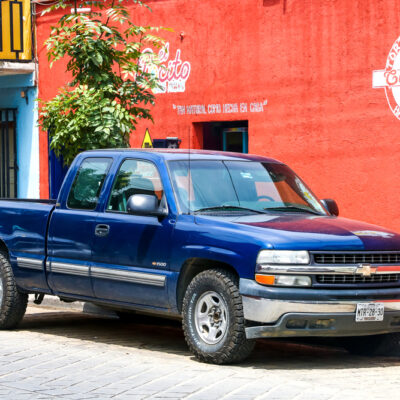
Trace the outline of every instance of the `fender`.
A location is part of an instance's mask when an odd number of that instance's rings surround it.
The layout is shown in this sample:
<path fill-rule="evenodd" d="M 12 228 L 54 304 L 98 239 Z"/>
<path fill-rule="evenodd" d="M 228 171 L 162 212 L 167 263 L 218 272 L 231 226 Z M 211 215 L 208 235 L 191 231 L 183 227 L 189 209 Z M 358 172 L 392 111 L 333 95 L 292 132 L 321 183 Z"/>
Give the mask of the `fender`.
<path fill-rule="evenodd" d="M 180 303 L 185 289 L 178 286 L 184 285 L 185 288 L 191 281 L 182 276 L 182 272 L 186 271 L 186 268 L 195 267 L 196 273 L 190 273 L 191 278 L 196 274 L 205 269 L 220 267 L 233 270 L 238 276 L 242 276 L 241 271 L 252 269 L 254 275 L 254 266 L 250 269 L 248 263 L 248 258 L 237 252 L 227 249 L 214 246 L 193 244 L 187 244 L 180 249 L 179 256 L 174 258 L 171 268 L 173 272 L 169 277 L 168 288 L 168 295 L 170 303 L 175 312 L 180 310 Z"/>

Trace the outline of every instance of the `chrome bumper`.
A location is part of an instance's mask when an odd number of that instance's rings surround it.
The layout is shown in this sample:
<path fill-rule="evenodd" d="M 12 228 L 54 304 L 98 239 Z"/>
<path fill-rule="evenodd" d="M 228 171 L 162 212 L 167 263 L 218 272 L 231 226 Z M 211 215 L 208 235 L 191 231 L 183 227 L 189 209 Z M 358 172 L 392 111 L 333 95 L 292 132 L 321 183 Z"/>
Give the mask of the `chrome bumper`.
<path fill-rule="evenodd" d="M 244 318 L 252 322 L 245 329 L 247 339 L 282 337 L 288 337 L 331 336 L 329 337 L 372 335 L 400 332 L 400 301 L 383 300 L 385 307 L 384 321 L 355 322 L 356 304 L 364 300 L 354 301 L 334 301 L 330 302 L 273 300 L 269 299 L 243 296 Z M 376 302 L 382 301 L 372 300 Z"/>
<path fill-rule="evenodd" d="M 283 315 L 290 313 L 326 314 L 343 313 L 355 314 L 357 303 L 364 302 L 369 302 L 365 300 L 351 301 L 340 300 L 342 301 L 326 301 L 322 302 L 310 301 L 297 301 L 275 300 L 263 298 L 252 297 L 243 295 L 242 297 L 244 314 L 245 319 L 261 323 L 270 324 L 275 322 L 280 319 Z M 385 312 L 400 311 L 400 300 L 396 300 L 392 301 L 384 300 L 385 308 Z M 382 302 L 376 299 L 372 302 Z"/>

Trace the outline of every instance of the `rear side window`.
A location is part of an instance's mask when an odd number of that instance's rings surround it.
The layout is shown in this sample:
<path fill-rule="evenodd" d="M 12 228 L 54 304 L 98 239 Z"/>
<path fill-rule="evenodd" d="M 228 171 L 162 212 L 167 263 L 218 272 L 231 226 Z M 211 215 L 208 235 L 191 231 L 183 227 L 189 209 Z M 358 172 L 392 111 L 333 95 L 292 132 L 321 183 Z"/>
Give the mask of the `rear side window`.
<path fill-rule="evenodd" d="M 149 161 L 128 159 L 123 162 L 114 183 L 107 208 L 108 211 L 127 212 L 127 202 L 130 196 L 137 194 L 155 195 L 160 202 L 163 195 L 163 190 L 161 180 L 157 169 L 155 165 Z"/>
<path fill-rule="evenodd" d="M 67 207 L 72 209 L 93 210 L 96 208 L 101 190 L 109 168 L 112 162 L 112 159 L 106 158 L 86 158 L 82 163 L 78 171 L 68 196 Z"/>

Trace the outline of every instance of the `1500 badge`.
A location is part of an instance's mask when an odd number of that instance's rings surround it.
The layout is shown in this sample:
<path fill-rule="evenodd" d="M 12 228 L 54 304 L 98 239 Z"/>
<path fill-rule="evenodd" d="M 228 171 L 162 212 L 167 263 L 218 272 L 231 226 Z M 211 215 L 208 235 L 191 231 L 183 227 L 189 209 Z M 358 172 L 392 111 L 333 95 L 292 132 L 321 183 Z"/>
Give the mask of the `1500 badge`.
<path fill-rule="evenodd" d="M 167 263 L 163 262 L 159 262 L 153 261 L 152 264 L 153 266 L 160 267 L 166 267 L 167 265 Z"/>

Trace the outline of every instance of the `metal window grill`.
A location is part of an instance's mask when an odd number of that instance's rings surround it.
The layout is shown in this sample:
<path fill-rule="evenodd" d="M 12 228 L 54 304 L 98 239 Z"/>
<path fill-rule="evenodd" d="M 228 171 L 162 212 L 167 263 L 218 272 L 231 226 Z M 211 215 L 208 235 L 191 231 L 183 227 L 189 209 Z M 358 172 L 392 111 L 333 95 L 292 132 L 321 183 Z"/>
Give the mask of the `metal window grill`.
<path fill-rule="evenodd" d="M 0 109 L 0 198 L 17 198 L 17 161 L 16 138 L 16 109 Z"/>

